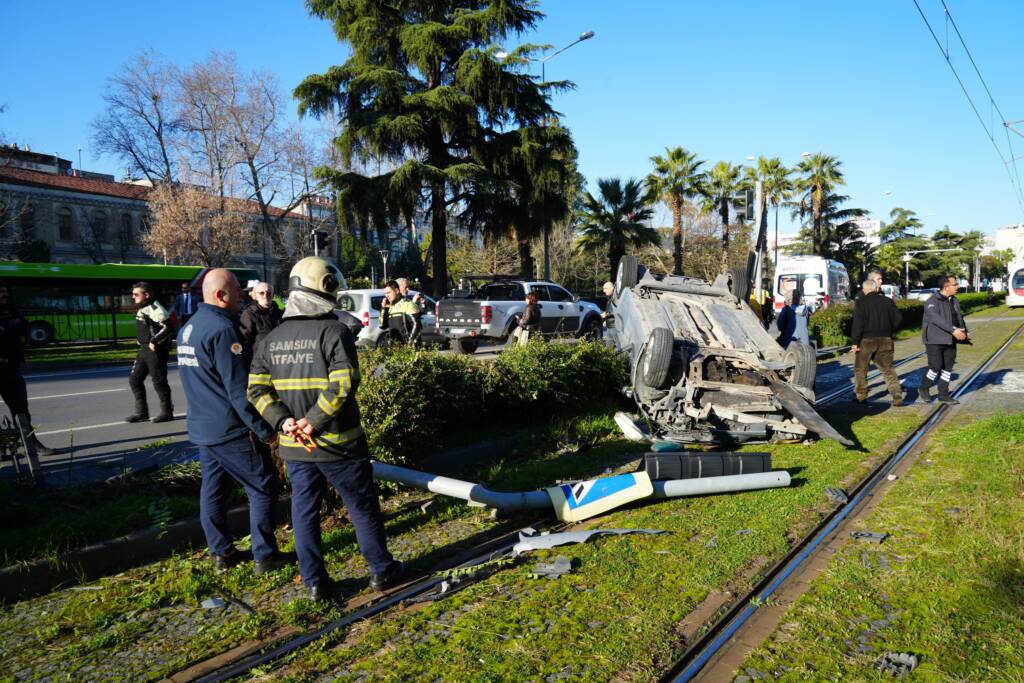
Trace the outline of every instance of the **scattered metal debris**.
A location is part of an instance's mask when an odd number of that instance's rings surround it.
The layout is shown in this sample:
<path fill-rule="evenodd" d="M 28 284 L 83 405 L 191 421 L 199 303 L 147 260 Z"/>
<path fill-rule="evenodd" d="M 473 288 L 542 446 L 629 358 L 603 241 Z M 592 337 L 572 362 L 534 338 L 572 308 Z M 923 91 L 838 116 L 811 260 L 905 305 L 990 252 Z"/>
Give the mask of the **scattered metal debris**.
<path fill-rule="evenodd" d="M 824 490 L 825 494 L 832 503 L 836 505 L 846 505 L 849 501 L 848 495 L 841 489 L 834 487 L 826 487 Z"/>
<path fill-rule="evenodd" d="M 717 538 L 716 536 L 711 538 L 705 543 L 705 547 L 709 548 L 713 548 L 717 547 Z"/>
<path fill-rule="evenodd" d="M 563 556 L 559 555 L 551 563 L 538 562 L 530 572 L 530 578 L 544 578 L 557 579 L 564 575 L 572 572 L 572 564 L 570 560 Z"/>
<path fill-rule="evenodd" d="M 527 528 L 520 531 L 520 540 L 513 548 L 513 557 L 518 556 L 529 551 L 547 549 L 559 546 L 588 542 L 593 537 L 599 535 L 610 535 L 647 534 L 652 535 L 668 533 L 664 530 L 642 529 L 597 529 L 582 531 L 563 532 L 550 534 L 540 534 L 532 528 Z"/>
<path fill-rule="evenodd" d="M 959 507 L 947 507 L 949 508 L 944 508 L 943 512 L 950 516 L 955 516 L 959 515 L 963 510 Z"/>
<path fill-rule="evenodd" d="M 419 506 L 419 511 L 423 514 L 427 515 L 431 515 L 437 512 L 438 508 L 437 500 L 435 498 L 431 498 Z"/>
<path fill-rule="evenodd" d="M 917 656 L 907 653 L 900 653 L 886 652 L 878 657 L 874 664 L 875 669 L 899 678 L 903 678 L 910 674 L 918 665 L 919 661 Z"/>
<path fill-rule="evenodd" d="M 883 554 L 878 554 L 877 559 L 879 566 L 882 570 L 887 572 L 891 571 L 891 566 L 889 560 L 887 556 Z"/>
<path fill-rule="evenodd" d="M 880 544 L 888 538 L 890 534 L 883 532 L 857 531 L 851 531 L 851 537 L 858 539 L 865 540 L 869 542 Z"/>

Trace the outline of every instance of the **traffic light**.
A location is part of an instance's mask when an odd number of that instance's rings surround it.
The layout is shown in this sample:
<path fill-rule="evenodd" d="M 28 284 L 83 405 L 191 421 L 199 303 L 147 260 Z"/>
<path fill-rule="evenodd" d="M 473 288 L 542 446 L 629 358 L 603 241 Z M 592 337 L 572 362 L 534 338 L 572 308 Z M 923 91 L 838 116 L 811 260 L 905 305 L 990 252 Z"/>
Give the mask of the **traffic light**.
<path fill-rule="evenodd" d="M 747 189 L 744 191 L 745 203 L 745 220 L 752 221 L 755 217 L 755 191 L 752 189 Z"/>
<path fill-rule="evenodd" d="M 327 248 L 329 236 L 327 233 L 315 230 L 311 232 L 311 246 L 313 247 L 314 253 L 318 254 Z"/>

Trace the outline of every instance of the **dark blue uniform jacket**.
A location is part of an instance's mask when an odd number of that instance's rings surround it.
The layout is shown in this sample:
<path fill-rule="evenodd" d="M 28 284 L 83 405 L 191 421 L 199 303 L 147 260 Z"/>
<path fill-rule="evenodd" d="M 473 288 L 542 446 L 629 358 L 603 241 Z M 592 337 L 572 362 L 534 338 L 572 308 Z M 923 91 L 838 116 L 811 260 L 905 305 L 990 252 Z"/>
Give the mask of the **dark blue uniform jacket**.
<path fill-rule="evenodd" d="M 179 333 L 177 350 L 178 366 L 188 402 L 187 422 L 190 441 L 197 445 L 211 446 L 226 442 L 252 431 L 261 440 L 269 440 L 275 433 L 248 402 L 246 396 L 247 381 L 250 361 L 250 353 L 239 332 L 237 320 L 226 311 L 203 302 Z"/>

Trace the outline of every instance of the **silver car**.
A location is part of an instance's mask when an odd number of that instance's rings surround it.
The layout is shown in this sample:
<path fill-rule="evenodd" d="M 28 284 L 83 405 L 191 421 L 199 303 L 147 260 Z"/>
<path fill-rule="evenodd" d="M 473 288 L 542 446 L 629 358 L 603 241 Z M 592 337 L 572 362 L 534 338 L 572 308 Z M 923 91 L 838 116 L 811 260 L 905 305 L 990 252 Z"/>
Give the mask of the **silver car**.
<path fill-rule="evenodd" d="M 362 328 L 357 338 L 357 346 L 386 347 L 390 341 L 388 332 L 380 327 L 380 315 L 384 298 L 384 289 L 352 289 L 341 292 L 338 296 L 338 309 L 354 316 L 362 322 Z M 422 326 L 422 341 L 429 345 L 446 345 L 447 339 L 437 332 L 436 301 L 424 294 L 425 303 L 421 320 Z M 420 292 L 409 290 L 413 297 Z"/>

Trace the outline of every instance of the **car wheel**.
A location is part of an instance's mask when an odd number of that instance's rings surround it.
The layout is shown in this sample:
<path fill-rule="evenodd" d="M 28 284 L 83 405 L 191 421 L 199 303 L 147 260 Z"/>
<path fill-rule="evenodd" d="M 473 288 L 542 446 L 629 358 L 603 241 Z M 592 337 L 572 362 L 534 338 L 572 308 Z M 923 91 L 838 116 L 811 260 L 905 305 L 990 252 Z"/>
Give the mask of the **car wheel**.
<path fill-rule="evenodd" d="M 595 316 L 592 316 L 586 320 L 580 332 L 580 337 L 585 337 L 594 340 L 600 339 L 602 336 L 602 324 L 601 319 Z"/>
<path fill-rule="evenodd" d="M 648 338 L 643 360 L 643 377 L 647 386 L 655 389 L 662 388 L 668 377 L 674 346 L 674 335 L 668 328 L 658 327 L 653 330 Z"/>
<path fill-rule="evenodd" d="M 731 272 L 731 291 L 738 300 L 742 302 L 749 302 L 751 288 L 750 283 L 747 278 L 747 273 L 746 268 L 734 268 Z"/>
<path fill-rule="evenodd" d="M 620 261 L 616 275 L 614 292 L 616 297 L 620 296 L 622 292 L 635 286 L 638 281 L 639 266 L 636 257 L 632 255 L 623 255 Z"/>
<path fill-rule="evenodd" d="M 817 363 L 816 353 L 813 347 L 793 340 L 786 349 L 783 358 L 786 363 L 794 363 L 794 368 L 790 375 L 790 383 L 798 387 L 813 390 L 815 382 Z"/>
<path fill-rule="evenodd" d="M 49 323 L 42 321 L 34 321 L 27 327 L 26 335 L 28 342 L 32 345 L 41 346 L 51 344 L 54 340 L 54 332 L 53 328 Z"/>
<path fill-rule="evenodd" d="M 478 342 L 475 340 L 467 338 L 458 338 L 453 340 L 453 346 L 456 353 L 463 355 L 469 355 L 474 353 L 478 347 Z"/>

